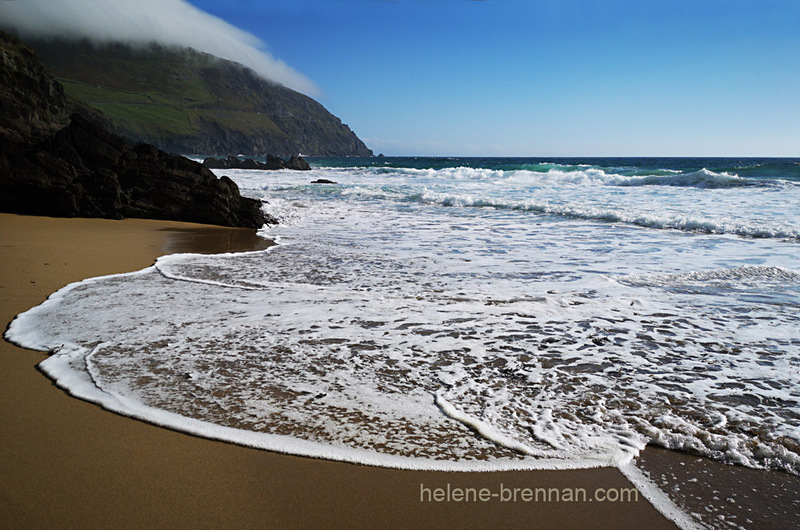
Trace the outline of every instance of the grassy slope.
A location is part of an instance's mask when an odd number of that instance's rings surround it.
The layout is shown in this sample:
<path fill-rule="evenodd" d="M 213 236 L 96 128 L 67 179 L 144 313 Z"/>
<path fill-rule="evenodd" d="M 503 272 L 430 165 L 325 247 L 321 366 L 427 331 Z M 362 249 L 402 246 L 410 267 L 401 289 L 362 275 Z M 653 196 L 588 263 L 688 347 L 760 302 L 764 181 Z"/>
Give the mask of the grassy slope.
<path fill-rule="evenodd" d="M 177 50 L 154 46 L 133 49 L 120 45 L 95 47 L 85 42 L 59 42 L 33 43 L 43 61 L 62 84 L 69 95 L 98 110 L 111 119 L 120 133 L 133 139 L 155 143 L 173 149 L 182 143 L 193 150 L 213 149 L 215 144 L 234 152 L 262 151 L 280 155 L 301 152 L 309 154 L 330 154 L 348 149 L 358 140 L 346 126 L 311 99 L 285 88 L 264 81 L 238 65 L 190 50 Z"/>
<path fill-rule="evenodd" d="M 104 113 L 120 127 L 137 135 L 163 137 L 172 135 L 189 136 L 201 133 L 200 117 L 223 123 L 226 127 L 249 135 L 270 131 L 274 133 L 279 129 L 270 119 L 257 111 L 252 103 L 231 96 L 212 92 L 200 74 L 200 68 L 214 66 L 211 60 L 198 54 L 177 55 L 162 49 L 142 49 L 139 55 L 121 47 L 114 46 L 91 53 L 73 54 L 70 59 L 50 51 L 47 56 L 55 55 L 51 61 L 57 77 L 69 95 Z"/>
<path fill-rule="evenodd" d="M 98 87 L 64 78 L 57 78 L 70 96 L 100 111 L 121 127 L 138 135 L 151 136 L 188 136 L 200 134 L 200 124 L 203 119 L 223 123 L 227 127 L 248 135 L 263 133 L 281 134 L 280 129 L 267 117 L 257 111 L 238 102 L 234 105 L 226 105 L 208 91 L 203 95 L 207 100 L 188 98 L 179 92 L 168 94 L 158 91 L 145 90 L 134 92 L 102 86 Z"/>
<path fill-rule="evenodd" d="M 171 134 L 186 135 L 197 132 L 189 111 L 184 102 L 177 102 L 172 98 L 167 98 L 156 94 L 138 93 L 101 87 L 94 87 L 84 83 L 59 78 L 67 93 L 74 98 L 85 103 L 98 110 L 127 129 L 142 134 L 158 134 L 165 131 Z"/>

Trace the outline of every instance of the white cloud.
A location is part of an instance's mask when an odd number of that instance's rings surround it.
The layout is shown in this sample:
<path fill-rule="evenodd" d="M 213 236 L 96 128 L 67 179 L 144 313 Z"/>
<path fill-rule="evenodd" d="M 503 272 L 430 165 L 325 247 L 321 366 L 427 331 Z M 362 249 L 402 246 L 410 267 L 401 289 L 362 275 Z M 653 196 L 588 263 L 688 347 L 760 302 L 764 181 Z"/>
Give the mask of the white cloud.
<path fill-rule="evenodd" d="M 44 37 L 53 36 L 86 37 L 97 42 L 118 41 L 136 43 L 157 42 L 166 45 L 185 46 L 246 65 L 264 77 L 306 94 L 317 95 L 319 90 L 312 81 L 266 51 L 264 44 L 259 38 L 197 8 L 182 0 L 8 0 L 0 2 L 0 25 L 13 27 L 24 37 Z"/>

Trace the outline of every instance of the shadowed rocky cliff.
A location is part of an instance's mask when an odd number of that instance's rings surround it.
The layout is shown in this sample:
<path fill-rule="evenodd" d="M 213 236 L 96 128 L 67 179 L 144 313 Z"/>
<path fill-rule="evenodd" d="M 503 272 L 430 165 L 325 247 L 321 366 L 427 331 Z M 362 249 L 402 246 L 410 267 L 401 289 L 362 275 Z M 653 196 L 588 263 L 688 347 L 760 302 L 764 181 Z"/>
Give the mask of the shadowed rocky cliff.
<path fill-rule="evenodd" d="M 128 217 L 151 218 L 257 228 L 274 221 L 262 212 L 259 201 L 242 197 L 235 183 L 225 176 L 220 179 L 199 163 L 167 153 L 147 144 L 130 145 L 122 138 L 104 128 L 101 116 L 66 96 L 62 86 L 40 64 L 34 51 L 17 39 L 0 32 L 0 179 L 0 211 L 38 215 L 119 218 Z"/>

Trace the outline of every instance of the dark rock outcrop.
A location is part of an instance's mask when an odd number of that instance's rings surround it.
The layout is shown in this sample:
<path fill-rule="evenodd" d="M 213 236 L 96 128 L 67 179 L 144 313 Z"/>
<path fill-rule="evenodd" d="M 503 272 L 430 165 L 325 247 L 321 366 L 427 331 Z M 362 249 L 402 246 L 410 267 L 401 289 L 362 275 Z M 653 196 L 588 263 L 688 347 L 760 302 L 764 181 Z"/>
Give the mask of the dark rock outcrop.
<path fill-rule="evenodd" d="M 265 169 L 272 170 L 284 169 L 284 162 L 281 158 L 268 154 L 266 157 L 266 165 Z"/>
<path fill-rule="evenodd" d="M 286 164 L 286 168 L 294 170 L 310 170 L 310 165 L 301 157 L 297 155 L 292 155 Z"/>
<path fill-rule="evenodd" d="M 79 111 L 81 107 L 66 97 L 60 86 L 39 64 L 34 52 L 17 39 L 0 32 L 0 60 L 3 65 L 0 75 L 0 211 L 23 214 L 115 218 L 132 217 L 187 221 L 231 226 L 258 227 L 274 221 L 262 212 L 259 201 L 242 197 L 235 183 L 226 177 L 218 179 L 211 171 L 194 161 L 162 151 L 151 145 L 141 144 L 131 147 L 121 138 Z"/>
<path fill-rule="evenodd" d="M 241 168 L 241 161 L 237 157 L 233 156 L 229 156 L 225 159 L 221 159 L 213 157 L 209 157 L 205 158 L 202 164 L 206 167 L 212 169 L 222 169 Z"/>
<path fill-rule="evenodd" d="M 297 155 L 292 155 L 288 161 L 272 155 L 267 155 L 265 164 L 249 157 L 243 160 L 231 155 L 224 159 L 212 157 L 204 158 L 203 165 L 210 169 L 240 169 L 273 170 L 287 169 L 307 171 L 311 169 L 309 164 L 301 157 Z"/>

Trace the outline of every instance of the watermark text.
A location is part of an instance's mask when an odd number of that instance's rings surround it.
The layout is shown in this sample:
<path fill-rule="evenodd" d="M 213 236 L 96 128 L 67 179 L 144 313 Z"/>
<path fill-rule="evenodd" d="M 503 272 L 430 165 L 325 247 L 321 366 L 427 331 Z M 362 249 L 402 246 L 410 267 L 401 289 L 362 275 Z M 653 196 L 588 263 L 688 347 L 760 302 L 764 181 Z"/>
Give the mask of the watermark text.
<path fill-rule="evenodd" d="M 529 503 L 572 502 L 601 502 L 616 503 L 639 502 L 639 491 L 635 488 L 600 488 L 592 489 L 580 488 L 508 487 L 501 484 L 495 488 L 456 487 L 448 483 L 443 487 L 429 487 L 420 482 L 419 498 L 420 502 L 437 503 L 453 502 L 457 503 L 496 502 L 512 503 L 517 502 Z"/>

